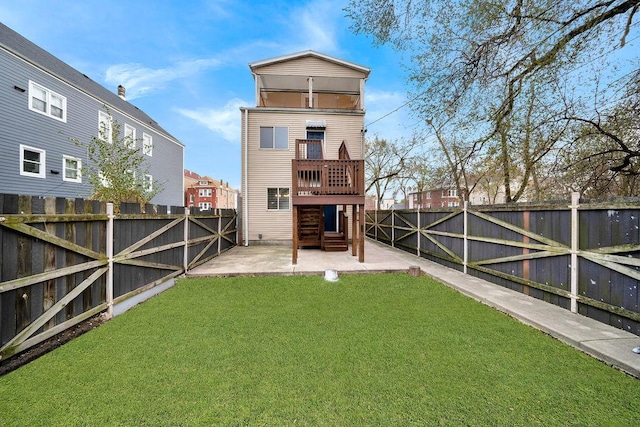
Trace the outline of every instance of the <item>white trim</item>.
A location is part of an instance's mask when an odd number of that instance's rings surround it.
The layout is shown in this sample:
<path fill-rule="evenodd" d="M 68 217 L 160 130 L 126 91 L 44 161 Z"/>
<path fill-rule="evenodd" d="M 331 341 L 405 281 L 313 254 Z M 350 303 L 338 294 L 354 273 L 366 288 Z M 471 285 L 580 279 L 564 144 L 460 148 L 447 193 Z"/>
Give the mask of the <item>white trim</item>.
<path fill-rule="evenodd" d="M 136 128 L 133 126 L 127 123 L 125 123 L 124 128 L 124 142 L 125 146 L 131 149 L 135 149 L 136 147 Z"/>
<path fill-rule="evenodd" d="M 20 161 L 19 165 L 20 175 L 25 176 L 46 179 L 46 151 L 44 150 L 20 144 Z M 39 166 L 39 172 L 37 173 L 26 171 L 24 169 L 24 154 L 25 150 L 35 152 L 40 154 L 39 159 L 37 163 Z"/>
<path fill-rule="evenodd" d="M 67 113 L 67 98 L 29 79 L 28 109 L 32 111 L 66 123 Z M 46 99 L 42 101 L 45 103 L 45 111 L 33 107 L 32 102 L 34 95 L 35 89 L 39 89 L 43 92 Z M 52 97 L 58 97 L 62 102 L 62 117 L 57 116 L 51 112 L 52 106 Z"/>
<path fill-rule="evenodd" d="M 83 182 L 82 181 L 82 176 L 81 171 L 82 165 L 82 161 L 80 158 L 64 155 L 63 156 L 62 161 L 62 165 L 63 181 L 79 183 Z M 76 178 L 68 178 L 66 175 L 67 165 L 66 161 L 69 160 L 77 162 L 75 172 L 76 170 Z"/>
<path fill-rule="evenodd" d="M 112 117 L 107 113 L 103 111 L 98 110 L 98 138 L 102 138 L 102 131 L 104 126 L 107 136 L 106 142 L 113 143 L 113 130 Z"/>
<path fill-rule="evenodd" d="M 144 191 L 149 192 L 153 191 L 153 176 L 149 174 L 145 174 L 144 177 L 143 186 L 144 184 Z"/>
<path fill-rule="evenodd" d="M 143 148 L 143 154 L 152 157 L 153 151 L 153 136 L 143 132 L 142 140 Z"/>
<path fill-rule="evenodd" d="M 257 68 L 281 62 L 285 62 L 290 60 L 307 57 L 315 57 L 347 67 L 357 70 L 366 74 L 367 79 L 371 69 L 360 65 L 327 55 L 311 50 L 307 50 L 299 52 L 254 62 L 249 64 L 249 66 L 252 72 Z"/>

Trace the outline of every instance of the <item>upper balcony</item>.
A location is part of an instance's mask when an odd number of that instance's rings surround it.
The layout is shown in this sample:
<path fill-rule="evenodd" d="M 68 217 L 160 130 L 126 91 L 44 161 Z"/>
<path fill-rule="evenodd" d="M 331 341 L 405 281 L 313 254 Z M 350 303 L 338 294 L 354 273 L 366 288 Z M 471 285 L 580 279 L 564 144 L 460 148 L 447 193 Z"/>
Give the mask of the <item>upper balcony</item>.
<path fill-rule="evenodd" d="M 309 109 L 323 109 L 357 111 L 364 110 L 363 93 L 364 79 L 345 77 L 315 77 L 266 74 L 256 76 L 256 99 L 257 107 Z"/>
<path fill-rule="evenodd" d="M 322 147 L 322 140 L 296 140 L 296 159 L 292 160 L 292 193 L 294 205 L 350 204 L 364 204 L 364 160 L 350 160 L 345 144 L 340 147 L 338 159 L 326 159 Z"/>

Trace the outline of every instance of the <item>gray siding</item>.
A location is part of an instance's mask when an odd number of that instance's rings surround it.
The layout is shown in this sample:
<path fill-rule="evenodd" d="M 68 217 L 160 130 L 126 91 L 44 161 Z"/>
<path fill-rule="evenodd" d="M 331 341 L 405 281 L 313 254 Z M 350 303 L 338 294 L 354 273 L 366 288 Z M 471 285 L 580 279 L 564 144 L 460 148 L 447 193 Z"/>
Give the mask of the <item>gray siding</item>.
<path fill-rule="evenodd" d="M 98 110 L 104 110 L 104 102 L 88 94 L 16 56 L 0 46 L 0 145 L 3 149 L 3 154 L 0 158 L 0 193 L 21 194 L 40 196 L 73 197 L 87 197 L 92 193 L 85 177 L 82 183 L 67 182 L 63 180 L 62 160 L 64 155 L 81 158 L 83 165 L 87 165 L 87 156 L 84 148 L 76 146 L 69 138 L 75 138 L 85 143 L 98 133 Z M 148 158 L 149 171 L 163 186 L 163 191 L 151 202 L 156 204 L 183 206 L 183 146 L 141 121 L 123 113 L 117 108 L 109 106 L 112 117 L 120 123 L 123 133 L 125 123 L 136 127 L 136 138 L 142 138 L 143 132 L 153 136 L 153 156 Z M 29 80 L 57 93 L 67 98 L 67 118 L 66 123 L 30 110 L 29 105 Z M 30 177 L 20 175 L 20 144 L 46 151 L 45 178 Z M 136 145 L 141 149 L 141 140 Z M 60 172 L 55 175 L 51 170 Z M 22 88 L 23 92 L 14 87 Z"/>

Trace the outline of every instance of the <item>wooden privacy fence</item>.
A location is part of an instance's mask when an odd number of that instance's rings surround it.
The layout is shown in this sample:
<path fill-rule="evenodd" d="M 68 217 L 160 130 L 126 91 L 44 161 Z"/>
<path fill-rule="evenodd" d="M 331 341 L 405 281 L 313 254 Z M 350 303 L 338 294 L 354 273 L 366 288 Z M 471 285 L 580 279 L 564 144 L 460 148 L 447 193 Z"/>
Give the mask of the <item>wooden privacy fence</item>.
<path fill-rule="evenodd" d="M 368 211 L 366 217 L 366 236 L 466 273 L 546 301 L 628 331 L 640 336 L 640 294 L 638 290 L 640 279 L 640 202 L 598 203 L 581 204 L 578 195 L 574 193 L 571 204 L 539 206 L 522 205 L 496 206 L 467 206 L 454 210 L 448 209 Z"/>
<path fill-rule="evenodd" d="M 45 198 L 0 194 L 0 360 L 27 349 L 103 311 L 110 317 L 114 305 L 167 281 L 235 246 L 237 241 L 237 219 L 235 210 L 192 212 L 182 207 L 155 207 L 148 204 L 143 214 L 138 204 L 123 204 L 119 214 L 113 214 L 113 205 L 79 199 Z"/>

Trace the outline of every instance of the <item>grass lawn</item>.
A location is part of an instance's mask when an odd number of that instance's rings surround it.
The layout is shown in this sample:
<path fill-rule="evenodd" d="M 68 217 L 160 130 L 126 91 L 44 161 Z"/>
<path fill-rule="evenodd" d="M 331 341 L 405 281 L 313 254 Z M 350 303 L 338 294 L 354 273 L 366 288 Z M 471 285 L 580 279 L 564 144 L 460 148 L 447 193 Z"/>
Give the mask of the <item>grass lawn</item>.
<path fill-rule="evenodd" d="M 35 361 L 0 378 L 0 424 L 4 426 L 83 425 L 350 425 L 569 425 L 624 426 L 639 425 L 640 382 L 541 333 L 429 279 L 399 274 L 375 275 L 342 275 L 337 283 L 326 282 L 319 276 L 184 279 L 171 289 Z"/>

